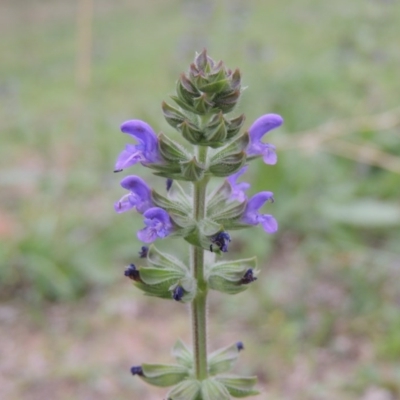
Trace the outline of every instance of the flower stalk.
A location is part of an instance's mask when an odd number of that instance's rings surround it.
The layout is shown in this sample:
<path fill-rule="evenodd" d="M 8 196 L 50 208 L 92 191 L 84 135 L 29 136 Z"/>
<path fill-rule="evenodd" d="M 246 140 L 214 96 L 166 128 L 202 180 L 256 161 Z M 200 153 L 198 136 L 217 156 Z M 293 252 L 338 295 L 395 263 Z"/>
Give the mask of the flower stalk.
<path fill-rule="evenodd" d="M 207 284 L 204 278 L 204 249 L 194 245 L 190 245 L 191 261 L 190 268 L 194 278 L 197 282 L 197 293 L 192 303 L 191 308 L 193 347 L 193 351 L 195 374 L 196 378 L 200 381 L 206 379 L 208 374 L 207 369 L 207 293 L 208 291 Z M 205 214 L 205 204 L 208 178 L 204 177 L 202 180 L 193 184 L 193 217 L 196 222 L 203 221 Z M 207 155 L 207 147 L 199 147 L 198 152 L 199 161 L 205 163 Z"/>
<path fill-rule="evenodd" d="M 275 146 L 260 141 L 267 132 L 281 125 L 283 121 L 279 115 L 267 114 L 260 117 L 243 133 L 239 133 L 245 120 L 245 115 L 230 118 L 226 115 L 234 110 L 241 93 L 241 71 L 227 69 L 222 61 L 215 63 L 204 50 L 196 56 L 187 73 L 180 75 L 176 87 L 176 95 L 170 96 L 177 106 L 161 103 L 165 120 L 187 140 L 186 148 L 163 133 L 157 135 L 150 125 L 140 120 L 125 121 L 120 130 L 136 140 L 137 144 L 127 144 L 116 160 L 115 173 L 138 164 L 153 170 L 155 176 L 166 178 L 165 193 L 158 193 L 137 175 L 131 175 L 122 179 L 121 187 L 129 192 L 113 205 L 118 215 L 133 210 L 143 215 L 144 228 L 137 231 L 138 240 L 151 245 L 140 247 L 138 262 L 145 262 L 145 265 L 130 263 L 123 273 L 136 287 L 148 295 L 171 300 L 177 303 L 190 303 L 193 344 L 191 349 L 178 339 L 172 351 L 176 364 L 142 364 L 131 368 L 130 372 L 151 385 L 171 388 L 167 395 L 167 400 L 228 400 L 232 397 L 241 398 L 256 395 L 256 377 L 246 377 L 226 374 L 233 366 L 244 347 L 241 341 L 208 354 L 207 342 L 207 297 L 209 289 L 232 295 L 244 291 L 256 281 L 259 271 L 255 257 L 236 260 L 217 260 L 228 252 L 231 241 L 229 231 L 261 225 L 265 232 L 271 234 L 277 231 L 279 225 L 272 215 L 259 212 L 265 204 L 274 201 L 273 192 L 263 191 L 248 198 L 249 182 L 237 182 L 247 170 L 249 161 L 262 157 L 266 164 L 276 164 Z M 182 238 L 190 245 L 189 262 L 174 255 L 162 252 L 150 243 L 165 238 Z M 215 190 L 209 192 L 208 183 L 213 177 L 223 181 Z M 192 190 L 188 193 L 180 182 L 189 182 Z M 206 262 L 205 251 L 214 253 Z"/>

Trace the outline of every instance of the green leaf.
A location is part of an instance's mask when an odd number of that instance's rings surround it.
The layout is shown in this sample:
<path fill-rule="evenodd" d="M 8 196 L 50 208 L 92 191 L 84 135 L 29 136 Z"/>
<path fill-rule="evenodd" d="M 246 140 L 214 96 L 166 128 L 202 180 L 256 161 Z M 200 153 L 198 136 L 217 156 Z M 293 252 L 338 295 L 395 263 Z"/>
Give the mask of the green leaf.
<path fill-rule="evenodd" d="M 199 227 L 196 225 L 194 229 L 186 235 L 184 237 L 185 240 L 189 243 L 196 246 L 201 247 L 209 251 L 209 249 L 211 242 L 209 237 L 204 235 L 199 231 Z"/>
<path fill-rule="evenodd" d="M 214 176 L 223 177 L 229 176 L 236 172 L 243 166 L 246 161 L 246 154 L 243 150 L 242 152 L 235 154 L 229 155 L 217 161 L 210 163 L 209 170 Z"/>
<path fill-rule="evenodd" d="M 198 89 L 206 93 L 219 93 L 227 90 L 230 89 L 229 80 L 225 78 L 218 81 L 201 85 L 199 83 L 198 88 Z"/>
<path fill-rule="evenodd" d="M 222 228 L 221 224 L 217 223 L 212 220 L 208 218 L 206 218 L 198 222 L 198 229 L 201 235 L 208 236 L 206 237 L 212 236 L 216 234 L 222 230 Z"/>
<path fill-rule="evenodd" d="M 165 102 L 162 102 L 162 108 L 164 116 L 166 120 L 172 127 L 176 128 L 176 126 L 183 122 L 183 121 L 186 117 L 184 113 Z"/>
<path fill-rule="evenodd" d="M 180 77 L 177 83 L 186 94 L 188 98 L 200 96 L 200 92 L 196 89 L 192 81 L 183 73 L 181 73 Z"/>
<path fill-rule="evenodd" d="M 228 280 L 233 281 L 237 281 L 239 274 L 241 279 L 241 275 L 249 269 L 257 270 L 257 257 L 253 257 L 249 258 L 236 260 L 218 262 L 213 265 L 209 267 L 208 273 L 211 274 L 223 276 Z"/>
<path fill-rule="evenodd" d="M 175 257 L 167 253 L 162 252 L 157 249 L 155 245 L 151 245 L 148 250 L 147 259 L 148 262 L 155 267 L 159 268 L 163 268 L 179 270 L 184 272 L 188 272 L 188 267 Z"/>
<path fill-rule="evenodd" d="M 245 377 L 237 376 L 231 375 L 233 376 L 219 376 L 214 379 L 223 384 L 228 391 L 230 395 L 236 398 L 242 398 L 252 396 L 259 394 L 259 390 L 253 389 L 257 382 L 257 377 L 253 376 L 254 377 Z"/>
<path fill-rule="evenodd" d="M 141 267 L 140 270 L 140 277 L 143 282 L 148 285 L 152 285 L 159 284 L 165 282 L 175 282 L 184 277 L 185 272 L 178 268 L 162 268 L 164 269 L 149 267 Z"/>
<path fill-rule="evenodd" d="M 217 275 L 211 275 L 209 281 L 208 281 L 210 289 L 224 293 L 232 295 L 240 293 L 248 289 L 248 285 L 244 285 L 239 282 L 233 282 L 228 280 L 221 276 Z"/>
<path fill-rule="evenodd" d="M 248 285 L 242 284 L 241 281 L 248 269 L 252 269 L 255 277 L 258 273 L 256 256 L 251 258 L 232 261 L 220 262 L 210 266 L 206 272 L 206 276 L 210 288 L 214 290 L 229 294 L 237 294 L 247 289 Z"/>
<path fill-rule="evenodd" d="M 209 62 L 209 56 L 208 58 L 206 49 L 203 49 L 202 52 L 198 53 L 196 51 L 196 55 L 194 61 L 195 66 L 200 70 L 204 70 Z"/>
<path fill-rule="evenodd" d="M 198 400 L 198 396 L 200 392 L 201 384 L 199 381 L 192 379 L 188 379 L 181 382 L 176 386 L 170 390 L 167 394 L 166 398 L 173 400 Z"/>
<path fill-rule="evenodd" d="M 164 159 L 170 162 L 174 162 L 187 161 L 190 159 L 190 155 L 189 155 L 187 150 L 183 148 L 180 144 L 172 140 L 162 133 L 158 136 L 159 150 L 161 154 Z"/>
<path fill-rule="evenodd" d="M 241 74 L 239 69 L 235 69 L 231 76 L 231 89 L 233 90 L 240 89 L 241 81 Z"/>
<path fill-rule="evenodd" d="M 167 198 L 161 195 L 154 190 L 152 190 L 152 200 L 154 204 L 158 207 L 165 209 L 169 214 L 174 223 L 179 227 L 185 229 L 188 233 L 195 228 L 196 224 L 192 217 L 192 207 L 187 197 L 183 195 L 175 198 Z M 179 236 L 183 236 L 184 234 L 182 230 L 179 230 L 171 235 Z"/>
<path fill-rule="evenodd" d="M 172 283 L 173 282 L 164 282 L 160 284 L 154 285 L 148 285 L 144 283 L 140 282 L 134 282 L 134 286 L 135 286 L 140 290 L 144 292 L 144 294 L 153 297 L 157 297 L 167 299 L 172 299 L 171 291 L 169 289 Z"/>
<path fill-rule="evenodd" d="M 178 201 L 178 199 L 171 200 L 163 196 L 154 190 L 152 190 L 152 201 L 155 206 L 165 209 L 170 215 L 180 216 L 186 218 L 192 214 L 192 207 L 189 203 L 188 199 L 183 197 L 181 201 Z"/>
<path fill-rule="evenodd" d="M 187 275 L 187 276 L 174 283 L 174 284 L 169 287 L 169 290 L 172 296 L 173 291 L 174 291 L 177 286 L 182 286 L 183 290 L 184 288 L 184 293 L 181 299 L 182 303 L 187 303 L 192 301 L 196 295 L 197 291 L 197 281 L 191 276 Z"/>
<path fill-rule="evenodd" d="M 210 375 L 214 375 L 225 372 L 229 371 L 233 366 L 237 359 L 239 355 L 239 351 L 236 343 L 226 347 L 222 348 L 212 353 L 208 357 L 208 366 Z"/>
<path fill-rule="evenodd" d="M 218 64 L 213 66 L 212 71 L 208 74 L 208 78 L 209 82 L 215 82 L 219 81 L 223 79 L 226 79 L 229 74 L 227 72 L 223 62 L 221 60 Z"/>
<path fill-rule="evenodd" d="M 229 156 L 238 154 L 245 150 L 248 146 L 250 141 L 249 135 L 246 131 L 245 133 L 241 135 L 224 147 L 220 148 L 216 150 L 212 150 L 210 153 L 210 163 L 213 164 L 217 163 Z"/>
<path fill-rule="evenodd" d="M 223 146 L 225 141 L 226 141 L 227 135 L 227 131 L 225 123 L 222 113 L 221 114 L 222 119 L 217 125 L 211 129 L 207 129 L 205 132 L 206 140 L 210 145 L 212 147 L 218 147 Z"/>
<path fill-rule="evenodd" d="M 201 382 L 201 389 L 202 399 L 213 400 L 229 400 L 230 396 L 228 391 L 223 384 L 211 378 L 212 379 L 207 379 Z"/>
<path fill-rule="evenodd" d="M 184 75 L 186 74 L 181 74 L 180 77 L 177 82 L 176 87 L 176 92 L 179 99 L 183 102 L 189 106 L 193 106 L 193 98 L 199 96 L 200 94 L 197 89 L 193 86 L 189 79 Z"/>
<path fill-rule="evenodd" d="M 191 350 L 179 339 L 178 339 L 174 346 L 172 350 L 172 354 L 176 359 L 178 363 L 179 364 L 184 366 L 189 369 L 193 368 L 193 355 Z"/>
<path fill-rule="evenodd" d="M 228 121 L 227 128 L 227 134 L 228 139 L 230 139 L 234 137 L 240 130 L 244 123 L 245 119 L 245 115 L 243 114 L 238 117 L 232 119 Z M 240 136 L 243 138 L 243 136 L 248 137 L 248 133 L 246 133 Z M 245 147 L 240 150 L 243 150 L 248 146 L 246 145 Z"/>
<path fill-rule="evenodd" d="M 161 176 L 169 177 L 174 175 L 175 174 L 180 173 L 180 168 L 178 163 L 174 162 L 173 163 L 169 162 L 171 163 L 160 164 L 152 163 L 141 163 L 146 167 L 147 167 L 156 171 L 154 174 Z"/>
<path fill-rule="evenodd" d="M 195 156 L 194 158 L 193 156 L 192 160 L 185 162 L 181 162 L 181 171 L 183 176 L 187 179 L 191 181 L 197 181 L 201 179 L 204 175 L 204 166 L 197 161 Z"/>
<path fill-rule="evenodd" d="M 177 127 L 182 134 L 182 135 L 185 139 L 191 143 L 196 145 L 198 144 L 202 141 L 203 137 L 203 132 L 194 124 L 187 120 L 186 120 L 179 125 Z"/>
<path fill-rule="evenodd" d="M 142 364 L 143 376 L 139 375 L 141 379 L 154 386 L 165 387 L 171 386 L 176 384 L 182 381 L 188 377 L 189 373 L 188 369 L 180 365 L 154 364 Z"/>
<path fill-rule="evenodd" d="M 224 209 L 225 205 L 229 202 L 229 198 L 230 198 L 232 194 L 232 190 L 231 186 L 227 180 L 224 180 L 222 184 L 211 193 L 207 196 L 206 207 L 206 215 L 211 216 Z"/>
<path fill-rule="evenodd" d="M 200 96 L 193 99 L 193 105 L 198 114 L 201 115 L 207 114 L 212 109 L 213 105 L 213 103 L 211 103 L 207 97 L 207 94 L 204 93 Z"/>
<path fill-rule="evenodd" d="M 216 210 L 212 215 L 207 215 L 209 218 L 223 226 L 225 230 L 234 229 L 239 229 L 235 227 L 238 225 L 238 221 L 242 216 L 246 208 L 247 202 L 239 203 L 235 201 L 231 201 L 224 206 L 219 209 L 218 211 L 216 207 L 212 208 Z M 239 222 L 240 227 L 243 226 Z"/>
<path fill-rule="evenodd" d="M 190 211 L 192 208 L 193 199 L 187 194 L 179 183 L 179 182 L 175 181 L 172 185 L 168 192 L 168 199 L 173 201 L 177 201 L 185 205 Z"/>
<path fill-rule="evenodd" d="M 196 111 L 193 106 L 180 98 L 180 97 L 173 95 L 171 95 L 170 98 L 183 109 L 188 111 L 196 113 Z"/>

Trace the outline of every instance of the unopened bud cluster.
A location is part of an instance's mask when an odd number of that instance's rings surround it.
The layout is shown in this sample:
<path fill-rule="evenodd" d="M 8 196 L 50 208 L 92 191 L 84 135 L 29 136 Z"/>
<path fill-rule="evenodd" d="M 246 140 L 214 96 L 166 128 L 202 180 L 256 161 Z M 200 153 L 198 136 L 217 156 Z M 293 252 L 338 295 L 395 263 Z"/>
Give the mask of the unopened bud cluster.
<path fill-rule="evenodd" d="M 168 237 L 181 237 L 192 246 L 210 254 L 202 268 L 203 277 L 199 283 L 192 265 L 174 255 L 159 251 L 153 244 L 142 247 L 139 253 L 140 265 L 130 264 L 123 273 L 140 289 L 148 295 L 184 303 L 192 303 L 201 292 L 202 297 L 210 289 L 233 295 L 245 290 L 257 279 L 259 272 L 255 258 L 219 261 L 215 258 L 227 253 L 232 240 L 229 231 L 260 225 L 267 234 L 275 233 L 279 226 L 273 216 L 259 211 L 265 204 L 274 201 L 273 192 L 265 191 L 248 196 L 249 182 L 237 182 L 247 170 L 249 161 L 261 157 L 266 164 L 276 164 L 275 146 L 261 141 L 266 133 L 282 124 L 282 118 L 274 113 L 260 116 L 247 130 L 241 131 L 245 121 L 244 115 L 230 117 L 226 115 L 235 109 L 241 94 L 241 71 L 227 69 L 222 61 L 216 62 L 210 58 L 205 50 L 196 56 L 187 73 L 182 73 L 177 81 L 176 94 L 171 97 L 175 104 L 162 103 L 162 110 L 166 121 L 187 141 L 185 146 L 163 133 L 157 135 L 150 125 L 140 120 L 128 120 L 121 125 L 121 130 L 136 140 L 137 144 L 128 144 L 118 157 L 115 167 L 116 173 L 136 164 L 152 169 L 156 176 L 167 178 L 165 192 L 161 193 L 153 189 L 139 176 L 129 175 L 122 179 L 121 185 L 127 192 L 114 206 L 116 213 L 122 213 L 134 209 L 143 216 L 144 227 L 137 232 L 138 239 L 146 244 Z M 172 351 L 177 361 L 177 365 L 144 364 L 131 368 L 133 374 L 156 386 L 174 386 L 167 395 L 168 399 L 178 400 L 203 399 L 217 400 L 250 396 L 258 393 L 254 388 L 257 379 L 223 374 L 231 368 L 243 346 L 241 342 L 209 354 L 207 361 L 207 378 L 199 380 L 196 376 L 194 354 L 179 340 Z M 223 178 L 213 191 L 207 190 L 207 184 L 212 177 Z M 178 181 L 190 182 L 195 190 L 187 191 Z M 195 197 L 201 190 L 204 195 L 203 199 Z M 199 202 L 202 202 L 202 213 L 198 213 Z"/>

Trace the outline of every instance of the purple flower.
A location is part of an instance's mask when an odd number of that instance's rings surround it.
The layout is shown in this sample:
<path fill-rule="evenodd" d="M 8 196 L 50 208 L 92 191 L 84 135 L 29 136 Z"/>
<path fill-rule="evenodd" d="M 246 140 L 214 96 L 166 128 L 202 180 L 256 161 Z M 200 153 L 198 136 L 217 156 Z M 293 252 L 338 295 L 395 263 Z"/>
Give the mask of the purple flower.
<path fill-rule="evenodd" d="M 266 232 L 271 234 L 276 232 L 278 229 L 278 223 L 272 215 L 265 214 L 261 214 L 257 211 L 268 201 L 271 200 L 273 203 L 273 193 L 265 191 L 256 194 L 248 201 L 242 220 L 245 224 L 254 225 L 261 224 Z"/>
<path fill-rule="evenodd" d="M 250 184 L 246 182 L 236 183 L 237 179 L 243 174 L 247 171 L 248 167 L 247 165 L 243 167 L 239 170 L 239 171 L 232 175 L 227 178 L 227 180 L 231 186 L 232 192 L 231 196 L 231 200 L 236 200 L 240 202 L 246 201 L 247 197 L 245 191 L 249 189 L 250 188 Z"/>
<path fill-rule="evenodd" d="M 163 209 L 157 207 L 153 207 L 144 212 L 144 222 L 146 226 L 143 230 L 138 231 L 137 235 L 140 240 L 146 243 L 154 242 L 157 238 L 163 238 L 167 236 L 172 232 L 173 228 L 170 218 L 167 212 Z"/>
<path fill-rule="evenodd" d="M 276 114 L 266 114 L 257 119 L 251 126 L 248 131 L 250 136 L 250 142 L 249 146 L 247 150 L 247 156 L 253 156 L 262 155 L 263 159 L 266 164 L 276 164 L 277 158 L 275 151 L 275 147 L 271 144 L 261 142 L 262 137 L 271 130 L 280 126 L 283 122 L 283 118 Z"/>
<path fill-rule="evenodd" d="M 120 183 L 123 188 L 128 190 L 131 192 L 124 196 L 117 202 L 114 204 L 114 208 L 117 213 L 121 213 L 126 211 L 136 206 L 137 211 L 142 214 L 148 209 L 153 206 L 151 198 L 151 190 L 144 180 L 137 176 L 127 176 Z"/>
<path fill-rule="evenodd" d="M 158 149 L 158 141 L 157 136 L 150 125 L 140 120 L 130 120 L 123 123 L 120 128 L 123 133 L 126 133 L 134 137 L 139 143 L 135 145 L 131 144 L 127 144 L 124 150 L 118 156 L 115 166 L 115 172 L 120 171 L 137 163 L 140 162 L 154 163 L 160 160 L 160 157 Z"/>

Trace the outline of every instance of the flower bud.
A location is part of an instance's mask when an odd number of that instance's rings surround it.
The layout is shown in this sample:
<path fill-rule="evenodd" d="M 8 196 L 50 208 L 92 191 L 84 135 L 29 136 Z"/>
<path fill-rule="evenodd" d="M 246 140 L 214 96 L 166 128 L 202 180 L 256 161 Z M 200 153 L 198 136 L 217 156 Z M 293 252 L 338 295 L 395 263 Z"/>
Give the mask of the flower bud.
<path fill-rule="evenodd" d="M 144 376 L 143 375 L 143 370 L 141 366 L 132 366 L 130 370 L 132 375 Z"/>
<path fill-rule="evenodd" d="M 241 82 L 240 71 L 237 69 L 233 72 L 225 66 L 221 60 L 217 63 L 208 56 L 206 50 L 204 50 L 196 56 L 194 62 L 190 66 L 188 75 L 182 73 L 176 85 L 176 96 L 170 96 L 182 109 L 200 115 L 206 115 L 212 113 L 217 114 L 221 112 L 225 114 L 233 110 L 238 101 L 241 91 Z M 163 106 L 164 114 L 168 122 L 174 127 L 178 125 L 178 121 L 182 119 L 182 113 L 175 109 Z M 233 137 L 238 131 L 238 129 L 233 129 L 234 133 L 230 134 L 229 137 Z M 207 143 L 202 145 L 213 146 Z M 218 147 L 214 143 L 214 147 Z"/>
<path fill-rule="evenodd" d="M 124 275 L 134 281 L 139 282 L 141 281 L 139 272 L 134 264 L 130 264 L 124 272 Z"/>
<path fill-rule="evenodd" d="M 214 147 L 219 147 L 223 146 L 226 140 L 227 136 L 227 122 L 224 118 L 222 112 L 215 116 L 205 128 L 205 134 L 206 142 L 209 146 Z"/>
<path fill-rule="evenodd" d="M 139 257 L 142 258 L 146 258 L 148 253 L 148 249 L 150 249 L 146 246 L 142 246 L 140 251 L 139 253 Z"/>
<path fill-rule="evenodd" d="M 178 110 L 178 109 L 171 106 L 165 102 L 162 102 L 162 108 L 164 116 L 167 122 L 174 128 L 185 120 L 186 117 L 185 114 Z"/>
<path fill-rule="evenodd" d="M 252 269 L 250 267 L 245 273 L 242 278 L 241 281 L 242 284 L 248 284 L 258 279 L 255 277 Z"/>
<path fill-rule="evenodd" d="M 188 161 L 189 159 L 187 152 L 180 144 L 169 138 L 163 134 L 159 134 L 159 150 L 161 155 L 166 162 L 167 163 L 172 163 L 176 164 L 177 162 L 184 161 Z"/>
<path fill-rule="evenodd" d="M 184 294 L 184 288 L 178 285 L 172 292 L 172 296 L 175 301 L 181 301 Z"/>
<path fill-rule="evenodd" d="M 209 171 L 215 176 L 221 177 L 225 177 L 231 175 L 240 170 L 246 161 L 246 154 L 243 150 L 242 152 L 235 154 L 229 155 L 220 160 L 216 163 L 210 164 Z"/>
<path fill-rule="evenodd" d="M 196 125 L 192 123 L 187 120 L 186 120 L 177 126 L 177 128 L 182 134 L 183 137 L 188 141 L 193 144 L 200 144 L 203 139 L 203 132 Z"/>
<path fill-rule="evenodd" d="M 166 187 L 167 193 L 171 188 L 173 183 L 173 179 L 169 178 L 167 178 L 166 183 Z"/>
<path fill-rule="evenodd" d="M 193 105 L 194 109 L 197 114 L 202 115 L 209 113 L 212 110 L 214 103 L 210 101 L 206 93 L 202 93 L 200 96 L 193 99 Z"/>
<path fill-rule="evenodd" d="M 226 232 L 222 232 L 224 231 L 218 233 L 214 236 L 211 239 L 212 244 L 210 246 L 210 251 L 213 252 L 213 244 L 214 244 L 218 247 L 220 251 L 225 252 L 229 251 L 228 250 L 228 244 L 231 240 L 230 235 Z"/>
<path fill-rule="evenodd" d="M 231 91 L 224 93 L 223 93 L 215 98 L 214 101 L 215 107 L 219 109 L 224 113 L 228 113 L 232 111 L 236 105 L 239 99 L 240 95 L 240 91 L 241 90 L 238 89 Z"/>
<path fill-rule="evenodd" d="M 230 139 L 234 137 L 240 130 L 244 123 L 245 119 L 245 115 L 243 114 L 239 116 L 228 121 L 227 128 L 227 138 Z"/>
<path fill-rule="evenodd" d="M 199 163 L 196 159 L 196 157 L 193 157 L 190 161 L 182 162 L 181 161 L 181 166 L 182 176 L 186 179 L 184 180 L 193 181 L 197 181 L 203 178 L 205 169 L 203 165 Z"/>
<path fill-rule="evenodd" d="M 239 341 L 236 343 L 236 346 L 239 352 L 245 349 L 244 348 L 243 342 Z"/>

